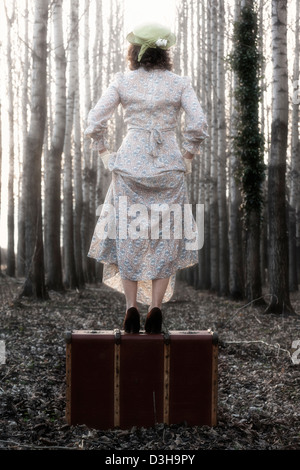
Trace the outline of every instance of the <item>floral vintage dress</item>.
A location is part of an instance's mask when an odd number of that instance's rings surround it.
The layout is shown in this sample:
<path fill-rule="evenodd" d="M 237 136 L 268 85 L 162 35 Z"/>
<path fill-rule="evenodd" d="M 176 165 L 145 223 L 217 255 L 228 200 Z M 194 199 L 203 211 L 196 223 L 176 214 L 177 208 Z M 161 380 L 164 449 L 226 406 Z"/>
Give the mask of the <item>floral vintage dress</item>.
<path fill-rule="evenodd" d="M 163 302 L 168 301 L 173 295 L 176 271 L 198 263 L 198 253 L 195 242 L 198 236 L 197 225 L 189 205 L 186 181 L 186 165 L 176 139 L 176 130 L 181 111 L 185 111 L 185 124 L 182 147 L 192 153 L 197 154 L 203 141 L 207 136 L 207 123 L 200 104 L 188 77 L 182 77 L 169 71 L 156 69 L 149 72 L 141 68 L 137 70 L 116 74 L 113 81 L 88 116 L 88 126 L 84 135 L 93 138 L 93 148 L 100 150 L 107 148 L 106 134 L 107 122 L 119 104 L 123 107 L 127 133 L 118 151 L 110 155 L 108 166 L 112 173 L 112 178 L 92 239 L 88 256 L 104 264 L 103 275 L 103 283 L 123 293 L 122 278 L 138 281 L 137 300 L 145 304 L 151 304 L 151 280 L 158 278 L 170 278 Z M 178 214 L 178 207 L 182 212 Z"/>

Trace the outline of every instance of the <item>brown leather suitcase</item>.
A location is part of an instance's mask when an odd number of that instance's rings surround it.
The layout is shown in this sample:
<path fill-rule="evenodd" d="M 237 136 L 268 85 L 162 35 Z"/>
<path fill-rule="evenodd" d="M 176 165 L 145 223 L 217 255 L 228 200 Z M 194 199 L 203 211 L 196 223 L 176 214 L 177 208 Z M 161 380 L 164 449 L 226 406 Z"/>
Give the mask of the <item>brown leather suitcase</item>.
<path fill-rule="evenodd" d="M 170 331 L 164 334 L 127 334 L 120 330 L 108 331 L 101 330 L 93 331 L 78 330 L 66 334 L 66 371 L 67 387 L 66 420 L 71 425 L 83 424 L 96 429 L 129 428 L 133 426 L 142 427 L 151 427 L 158 423 L 175 424 L 184 423 L 189 426 L 200 425 L 213 426 L 217 424 L 217 374 L 218 342 L 217 335 L 209 331 Z"/>

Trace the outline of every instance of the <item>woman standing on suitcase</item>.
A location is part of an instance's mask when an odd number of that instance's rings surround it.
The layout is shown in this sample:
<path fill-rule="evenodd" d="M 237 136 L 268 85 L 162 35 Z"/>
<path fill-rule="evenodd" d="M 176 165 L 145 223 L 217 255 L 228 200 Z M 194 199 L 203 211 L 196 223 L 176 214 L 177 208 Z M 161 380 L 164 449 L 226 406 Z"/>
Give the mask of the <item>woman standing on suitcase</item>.
<path fill-rule="evenodd" d="M 94 108 L 90 111 L 85 135 L 93 139 L 93 148 L 98 150 L 104 164 L 112 173 L 112 178 L 91 243 L 88 256 L 104 263 L 103 283 L 125 294 L 126 299 L 125 332 L 138 333 L 140 329 L 140 318 L 137 302 L 149 305 L 144 329 L 148 333 L 161 333 L 162 318 L 161 305 L 173 296 L 176 271 L 198 263 L 197 227 L 189 206 L 186 179 L 186 173 L 194 155 L 199 153 L 202 142 L 207 136 L 207 124 L 201 107 L 188 77 L 182 77 L 173 73 L 168 49 L 176 43 L 175 35 L 165 26 L 151 23 L 138 26 L 126 37 L 130 44 L 128 51 L 129 71 L 117 74 Z M 107 122 L 119 104 L 123 107 L 124 121 L 127 126 L 127 133 L 117 153 L 109 153 L 106 140 Z M 182 154 L 176 140 L 176 130 L 181 110 L 185 111 L 185 127 L 183 133 Z"/>

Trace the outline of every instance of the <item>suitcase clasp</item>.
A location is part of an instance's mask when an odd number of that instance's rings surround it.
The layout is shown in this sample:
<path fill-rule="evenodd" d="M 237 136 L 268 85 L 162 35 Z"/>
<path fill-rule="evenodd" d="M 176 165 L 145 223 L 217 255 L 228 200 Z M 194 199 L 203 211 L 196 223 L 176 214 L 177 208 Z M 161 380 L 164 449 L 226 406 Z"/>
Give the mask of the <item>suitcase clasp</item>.
<path fill-rule="evenodd" d="M 120 329 L 115 329 L 114 332 L 115 344 L 117 344 L 117 345 L 121 343 L 121 333 Z"/>
<path fill-rule="evenodd" d="M 167 345 L 171 344 L 170 343 L 170 334 L 167 330 L 167 332 L 164 332 L 164 343 Z"/>
<path fill-rule="evenodd" d="M 72 332 L 70 331 L 66 331 L 64 335 L 65 340 L 66 344 L 70 344 L 72 340 Z"/>

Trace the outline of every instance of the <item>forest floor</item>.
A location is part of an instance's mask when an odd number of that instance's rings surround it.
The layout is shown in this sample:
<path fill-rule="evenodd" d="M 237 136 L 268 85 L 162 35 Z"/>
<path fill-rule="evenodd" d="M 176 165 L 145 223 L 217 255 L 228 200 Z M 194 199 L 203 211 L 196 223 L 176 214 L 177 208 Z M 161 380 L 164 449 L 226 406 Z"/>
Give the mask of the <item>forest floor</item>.
<path fill-rule="evenodd" d="M 64 331 L 78 329 L 108 329 L 121 328 L 125 311 L 124 297 L 103 285 L 87 286 L 83 291 L 68 291 L 64 294 L 50 292 L 50 300 L 43 302 L 31 301 L 24 298 L 18 300 L 17 295 L 21 281 L 0 277 L 0 340 L 4 341 L 6 350 L 5 364 L 0 365 L 0 449 L 29 450 L 45 449 L 109 450 L 300 450 L 300 372 L 299 355 L 293 353 L 292 343 L 300 338 L 300 293 L 290 294 L 297 316 L 265 315 L 262 307 L 234 301 L 205 292 L 196 290 L 182 281 L 177 281 L 173 299 L 164 305 L 164 327 L 170 329 L 210 329 L 218 333 L 219 341 L 218 376 L 218 423 L 216 427 L 159 424 L 149 429 L 141 428 L 101 431 L 81 426 L 70 426 L 65 422 L 66 394 Z"/>

